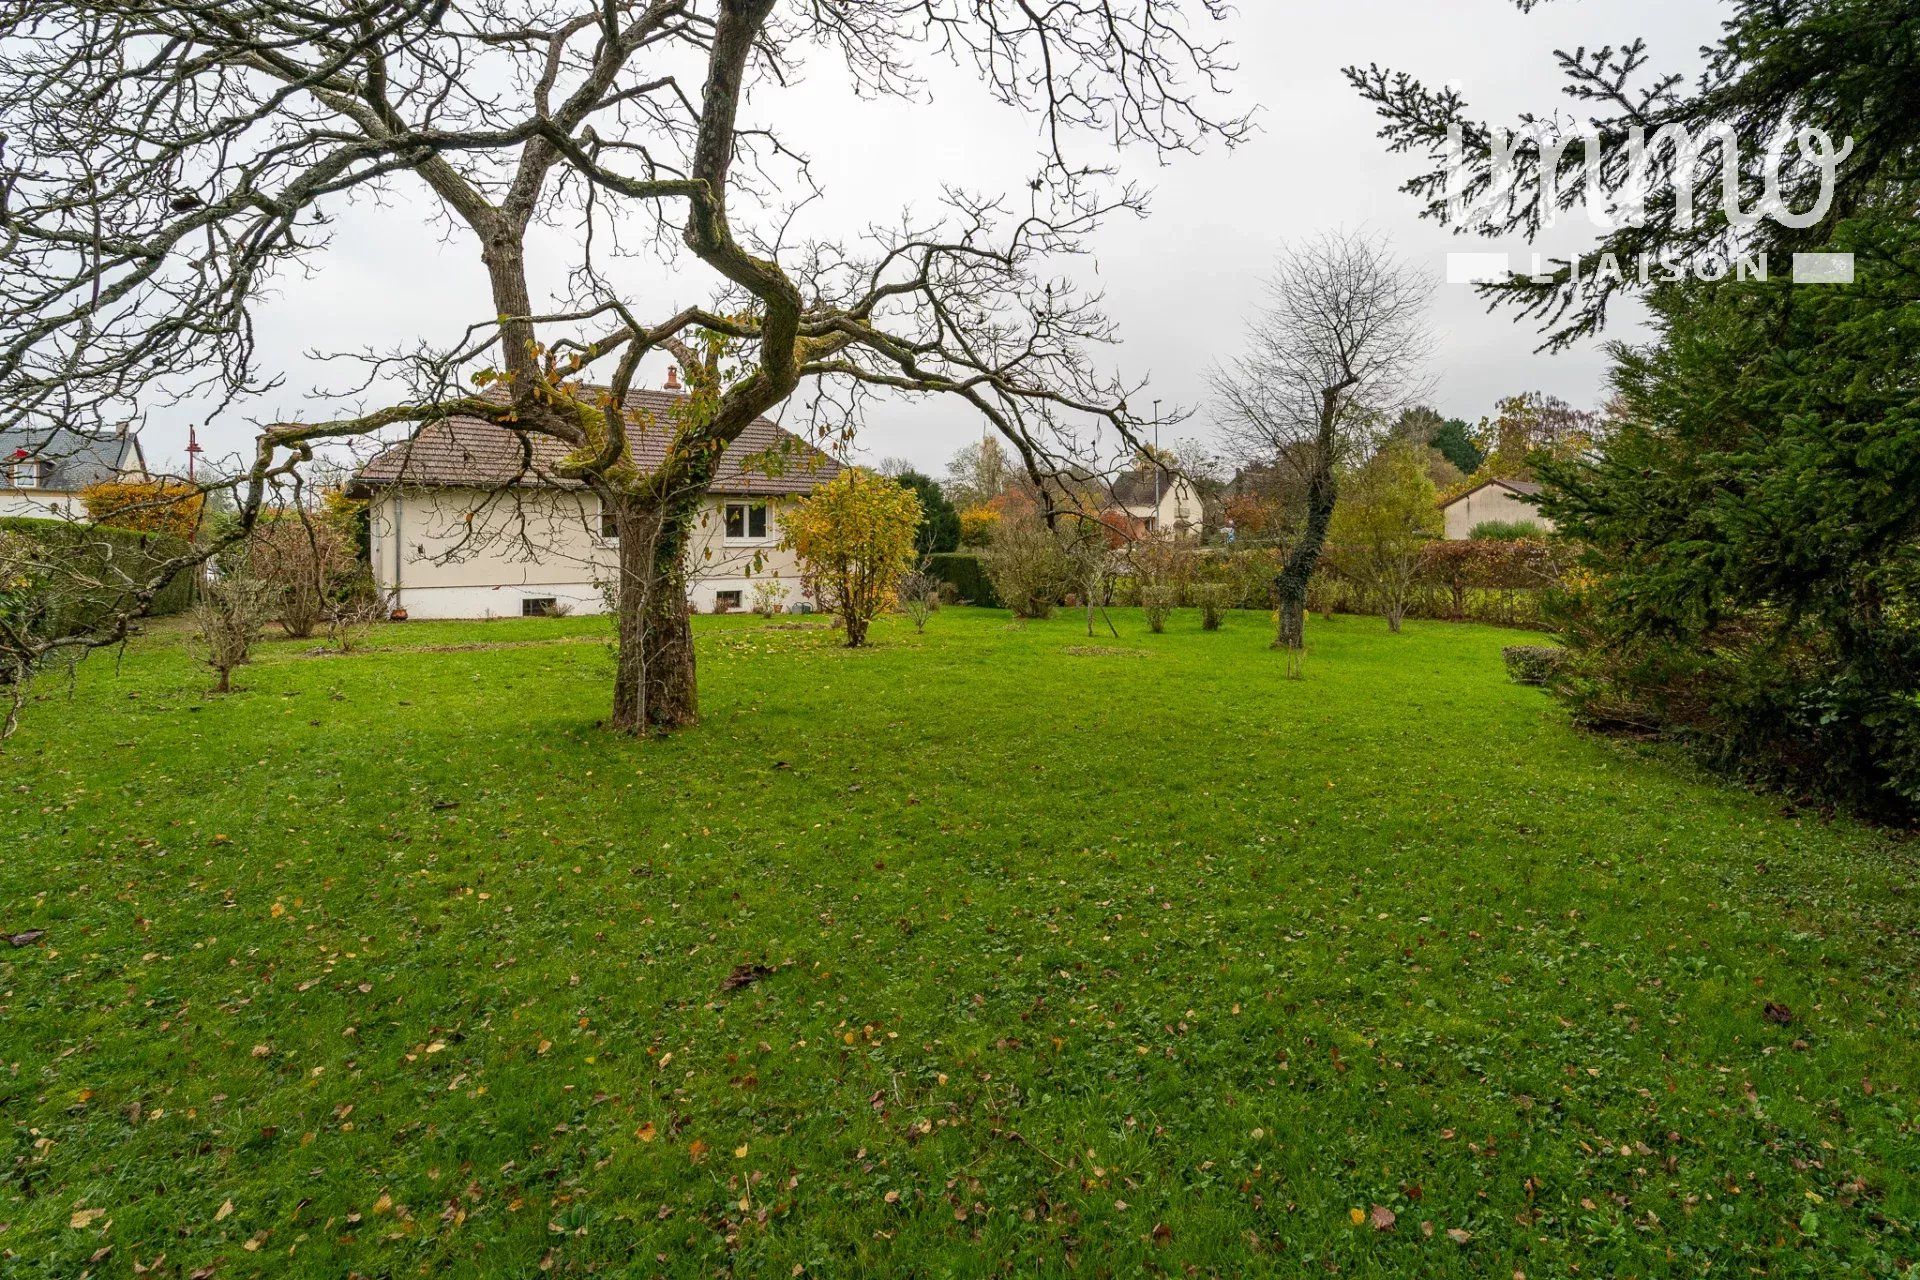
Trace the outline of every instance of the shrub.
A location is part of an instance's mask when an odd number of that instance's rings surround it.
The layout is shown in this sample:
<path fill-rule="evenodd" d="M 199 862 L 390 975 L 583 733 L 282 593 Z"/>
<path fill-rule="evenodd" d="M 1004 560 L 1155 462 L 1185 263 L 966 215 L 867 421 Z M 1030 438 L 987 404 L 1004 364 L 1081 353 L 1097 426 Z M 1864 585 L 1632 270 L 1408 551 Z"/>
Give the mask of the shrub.
<path fill-rule="evenodd" d="M 253 530 L 248 551 L 249 570 L 272 588 L 275 618 L 290 637 L 308 638 L 327 617 L 345 590 L 359 565 L 350 531 L 320 512 L 278 511 L 262 518 Z"/>
<path fill-rule="evenodd" d="M 941 585 L 937 580 L 924 573 L 914 572 L 908 574 L 902 579 L 898 592 L 901 611 L 912 623 L 917 633 L 923 633 L 927 620 L 938 607 L 938 596 Z"/>
<path fill-rule="evenodd" d="M 1533 520 L 1522 519 L 1518 520 L 1492 520 L 1478 523 L 1469 531 L 1469 539 L 1473 541 L 1513 541 L 1546 539 L 1549 532 L 1542 524 Z"/>
<path fill-rule="evenodd" d="M 17 537 L 20 561 L 37 566 L 37 608 L 43 628 L 50 634 L 83 631 L 103 624 L 121 613 L 135 610 L 137 593 L 146 587 L 160 566 L 192 550 L 184 540 L 168 535 L 44 518 L 0 517 L 0 533 Z M 178 572 L 155 593 L 145 614 L 153 618 L 183 613 L 193 602 L 197 568 L 192 565 Z"/>
<path fill-rule="evenodd" d="M 763 617 L 771 618 L 781 612 L 784 602 L 790 594 L 790 587 L 777 579 L 769 579 L 756 582 L 752 589 L 753 611 Z"/>
<path fill-rule="evenodd" d="M 327 603 L 327 621 L 329 637 L 341 653 L 351 652 L 368 632 L 388 615 L 388 602 L 376 584 L 370 567 L 363 564 L 358 566 L 340 582 Z M 549 616 L 563 616 L 573 611 L 572 603 L 561 601 L 548 611 Z"/>
<path fill-rule="evenodd" d="M 1164 632 L 1166 622 L 1175 607 L 1178 593 L 1176 587 L 1166 583 L 1150 583 L 1140 589 L 1141 605 L 1151 632 L 1158 634 Z"/>
<path fill-rule="evenodd" d="M 1473 617 L 1512 624 L 1529 624 L 1539 622 L 1538 596 L 1542 591 L 1558 587 L 1565 578 L 1570 551 L 1563 543 L 1541 539 L 1512 540 L 1445 540 L 1426 543 L 1421 552 L 1420 577 L 1423 584 L 1447 592 L 1449 599 L 1443 606 L 1451 618 Z"/>
<path fill-rule="evenodd" d="M 1192 598 L 1200 610 L 1203 630 L 1216 631 L 1220 629 L 1225 610 L 1232 607 L 1232 587 L 1225 582 L 1210 581 L 1197 584 L 1191 589 Z"/>
<path fill-rule="evenodd" d="M 1564 650 L 1552 647 L 1528 645 L 1505 646 L 1501 652 L 1510 679 L 1519 684 L 1533 686 L 1543 686 L 1549 683 L 1565 658 Z"/>
<path fill-rule="evenodd" d="M 971 547 L 984 547 L 988 545 L 1001 524 L 1001 514 L 991 507 L 980 506 L 970 508 L 959 513 L 959 535 L 961 545 Z"/>
<path fill-rule="evenodd" d="M 941 581 L 943 599 L 951 592 L 952 603 L 968 603 L 984 607 L 998 607 L 999 603 L 981 556 L 963 552 L 933 555 L 926 559 L 925 572 Z"/>
<path fill-rule="evenodd" d="M 1045 619 L 1072 585 L 1073 565 L 1055 533 L 1038 520 L 1022 520 L 1002 524 L 982 558 L 995 593 L 1017 617 Z"/>
<path fill-rule="evenodd" d="M 815 587 L 822 606 L 837 615 L 846 632 L 848 648 L 863 646 L 871 619 L 894 602 L 896 588 L 914 558 L 914 541 L 921 517 L 921 503 L 913 491 L 860 468 L 848 468 L 796 504 L 785 520 L 785 545 L 794 550 Z"/>
<path fill-rule="evenodd" d="M 152 480 L 139 481 L 115 480 L 84 487 L 80 496 L 93 522 L 146 532 L 169 534 L 182 539 L 191 539 L 199 532 L 205 503 L 205 496 L 196 485 L 178 481 Z"/>
<path fill-rule="evenodd" d="M 204 584 L 193 612 L 198 640 L 209 664 L 218 674 L 217 693 L 231 692 L 231 671 L 248 660 L 252 646 L 273 612 L 275 589 L 270 583 L 249 574 L 242 565 L 239 570 L 216 577 Z"/>

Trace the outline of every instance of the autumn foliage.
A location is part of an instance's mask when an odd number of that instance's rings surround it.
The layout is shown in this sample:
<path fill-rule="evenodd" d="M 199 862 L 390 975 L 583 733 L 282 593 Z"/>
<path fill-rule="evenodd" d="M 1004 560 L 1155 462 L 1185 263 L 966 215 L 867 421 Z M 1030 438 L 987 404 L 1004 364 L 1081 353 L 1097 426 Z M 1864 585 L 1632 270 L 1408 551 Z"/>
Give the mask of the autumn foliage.
<path fill-rule="evenodd" d="M 204 507 L 204 496 L 197 486 L 185 482 L 160 480 L 119 480 L 99 483 L 83 489 L 80 495 L 90 517 L 95 523 L 148 532 L 164 533 L 187 539 L 193 538 L 199 530 Z"/>
<path fill-rule="evenodd" d="M 824 607 L 839 616 L 845 628 L 848 648 L 863 646 L 871 619 L 892 605 L 898 585 L 912 564 L 922 507 L 913 490 L 858 468 L 847 468 L 783 516 L 786 545 L 796 552 Z"/>

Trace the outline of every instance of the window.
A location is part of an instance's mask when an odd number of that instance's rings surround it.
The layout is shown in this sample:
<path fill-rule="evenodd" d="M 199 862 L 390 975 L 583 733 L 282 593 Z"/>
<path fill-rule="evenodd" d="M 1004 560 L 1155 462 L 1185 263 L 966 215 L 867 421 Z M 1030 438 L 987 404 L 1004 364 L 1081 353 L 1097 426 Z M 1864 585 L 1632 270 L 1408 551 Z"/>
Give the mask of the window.
<path fill-rule="evenodd" d="M 20 489 L 35 489 L 40 487 L 42 478 L 42 463 L 37 460 L 16 461 L 11 468 L 11 478 L 13 486 Z"/>
<path fill-rule="evenodd" d="M 714 611 L 718 613 L 725 613 L 738 610 L 742 607 L 743 599 L 743 591 L 735 590 L 716 591 Z"/>
<path fill-rule="evenodd" d="M 615 514 L 603 503 L 600 509 L 599 518 L 599 534 L 602 539 L 608 541 L 618 541 L 618 526 Z"/>
<path fill-rule="evenodd" d="M 768 537 L 768 507 L 765 502 L 755 503 L 727 503 L 725 510 L 725 536 L 728 541 L 763 540 Z"/>
<path fill-rule="evenodd" d="M 523 598 L 521 605 L 523 617 L 547 617 L 553 613 L 557 605 L 557 598 Z"/>

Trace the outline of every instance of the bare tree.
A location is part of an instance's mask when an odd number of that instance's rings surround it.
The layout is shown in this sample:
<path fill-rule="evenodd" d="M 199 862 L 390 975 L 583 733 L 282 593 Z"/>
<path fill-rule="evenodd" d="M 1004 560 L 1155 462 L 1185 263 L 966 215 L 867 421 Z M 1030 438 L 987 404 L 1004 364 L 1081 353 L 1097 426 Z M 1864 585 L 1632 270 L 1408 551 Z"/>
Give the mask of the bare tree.
<path fill-rule="evenodd" d="M 1109 214 L 1144 211 L 1143 194 L 1072 152 L 1075 137 L 1166 155 L 1245 135 L 1247 120 L 1218 106 L 1228 65 L 1207 29 L 1227 16 L 1227 0 L 1099 0 L 1038 6 L 1019 0 L 378 0 L 339 8 L 279 2 L 13 0 L 0 78 L 0 408 L 9 419 L 81 420 L 156 389 L 201 391 L 230 406 L 275 382 L 256 362 L 251 321 L 262 289 L 320 254 L 339 203 L 411 182 L 434 196 L 448 234 L 472 244 L 491 299 L 457 341 L 365 358 L 369 387 L 405 386 L 406 395 L 347 418 L 267 426 L 248 469 L 230 481 L 243 537 L 273 485 L 321 445 L 463 413 L 514 432 L 530 470 L 538 436 L 567 448 L 557 477 L 593 491 L 618 528 L 618 651 L 611 723 L 625 730 L 674 728 L 696 715 L 695 677 L 682 574 L 691 525 L 724 450 L 752 420 L 807 387 L 815 425 L 842 430 L 876 388 L 955 396 L 975 407 L 1036 478 L 1081 452 L 1081 433 L 1106 431 L 1137 443 L 1127 384 L 1095 367 L 1088 350 L 1113 335 L 1096 302 L 1064 281 L 1061 264 Z M 816 194 L 778 95 L 801 68 L 833 61 L 862 95 L 918 97 L 915 61 L 931 56 L 971 68 L 991 98 L 1035 113 L 1041 142 L 1037 172 L 1019 200 L 948 189 L 939 211 L 841 242 L 798 236 L 793 214 Z M 708 304 L 652 315 L 604 269 L 612 256 L 652 250 L 714 282 Z M 682 363 L 693 394 L 672 423 L 637 421 L 623 406 L 641 360 L 662 350 Z M 539 226 L 568 228 L 577 251 L 561 276 L 537 282 L 528 268 L 528 234 Z M 629 438 L 658 430 L 669 442 L 658 466 L 635 466 Z M 124 621 L 66 643 L 112 643 Z"/>
<path fill-rule="evenodd" d="M 218 674 L 217 693 L 231 693 L 231 673 L 249 660 L 251 650 L 274 611 L 276 593 L 270 583 L 253 575 L 243 560 L 203 583 L 193 613 L 197 638 L 209 665 Z"/>
<path fill-rule="evenodd" d="M 1266 307 L 1250 324 L 1248 351 L 1230 364 L 1216 368 L 1211 378 L 1223 438 L 1244 462 L 1292 470 L 1305 485 L 1305 520 L 1275 581 L 1279 615 L 1275 645 L 1297 656 L 1303 647 L 1306 590 L 1322 552 L 1338 496 L 1337 469 L 1363 456 L 1370 441 L 1421 388 L 1414 384 L 1429 347 L 1424 318 L 1432 287 L 1378 241 L 1361 234 L 1331 234 L 1284 252 L 1268 285 Z"/>

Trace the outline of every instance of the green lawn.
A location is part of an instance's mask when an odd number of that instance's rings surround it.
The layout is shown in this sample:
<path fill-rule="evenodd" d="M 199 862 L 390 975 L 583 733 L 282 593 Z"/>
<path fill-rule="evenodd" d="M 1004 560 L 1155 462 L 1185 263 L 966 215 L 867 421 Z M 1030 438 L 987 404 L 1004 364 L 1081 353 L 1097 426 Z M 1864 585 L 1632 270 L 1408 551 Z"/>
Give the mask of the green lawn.
<path fill-rule="evenodd" d="M 1765 1275 L 1895 1274 L 1920 1254 L 1915 969 L 1920 913 L 1909 846 L 1697 778 L 1668 760 L 1574 733 L 1543 694 L 1505 681 L 1498 649 L 1527 637 L 1484 627 L 1313 620 L 1306 680 L 1287 682 L 1254 614 L 1209 635 L 1184 611 L 1157 637 L 1133 614 L 1090 642 L 1076 617 L 1016 628 L 1001 613 L 943 610 L 922 638 L 890 619 L 865 653 L 751 617 L 698 620 L 704 723 L 671 741 L 631 742 L 600 732 L 610 661 L 595 619 L 386 627 L 365 654 L 314 656 L 314 641 L 270 645 L 224 700 L 171 634 L 89 661 L 72 693 L 50 684 L 0 761 L 0 931 L 46 930 L 38 945 L 0 948 L 0 1108 L 11 1142 L 0 1200 L 0 1269 L 7 1277 L 749 1275 Z M 771 970 L 730 992 L 730 972 Z"/>

